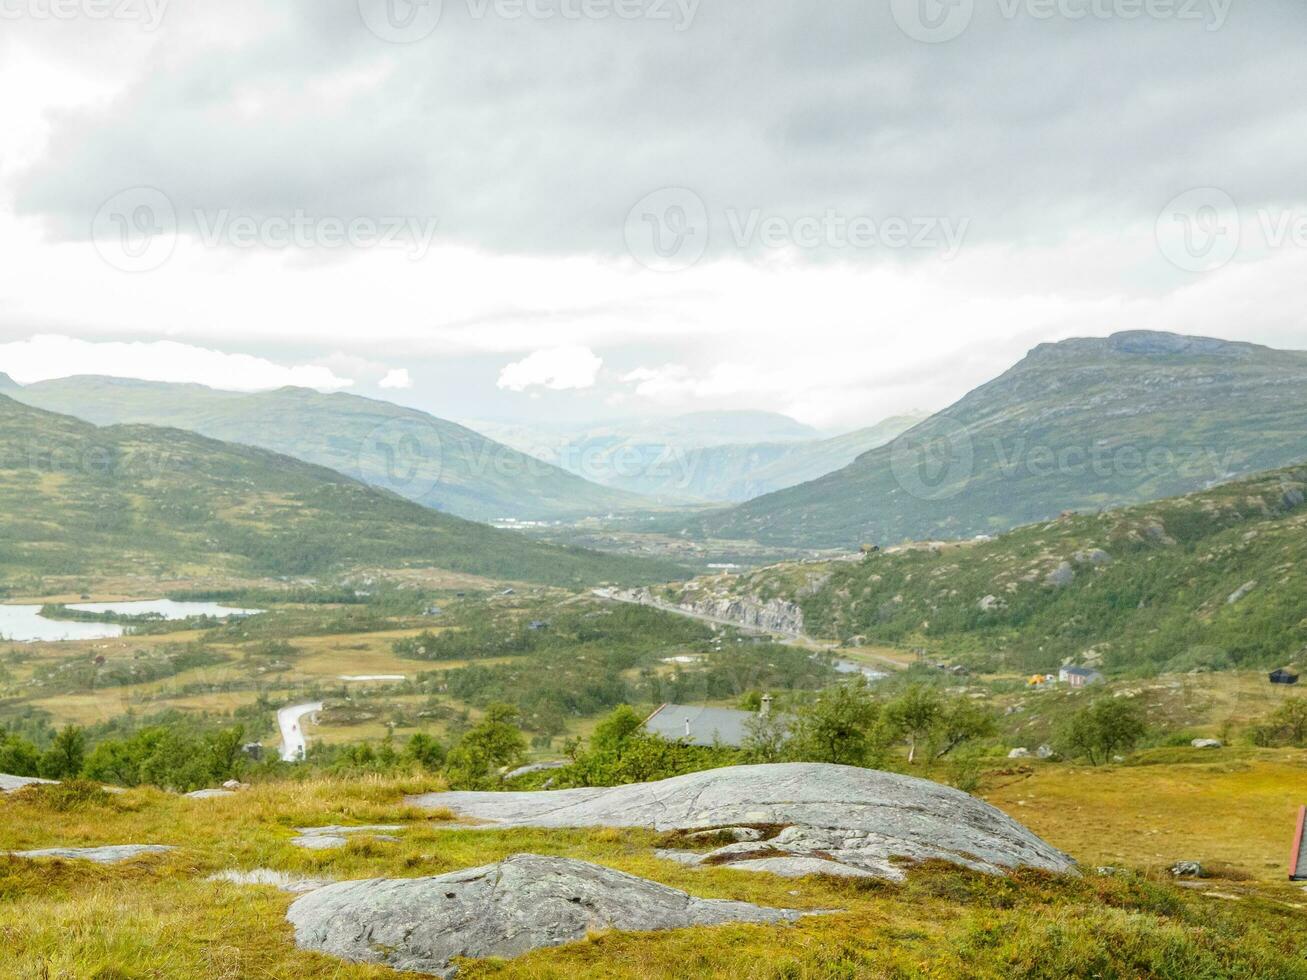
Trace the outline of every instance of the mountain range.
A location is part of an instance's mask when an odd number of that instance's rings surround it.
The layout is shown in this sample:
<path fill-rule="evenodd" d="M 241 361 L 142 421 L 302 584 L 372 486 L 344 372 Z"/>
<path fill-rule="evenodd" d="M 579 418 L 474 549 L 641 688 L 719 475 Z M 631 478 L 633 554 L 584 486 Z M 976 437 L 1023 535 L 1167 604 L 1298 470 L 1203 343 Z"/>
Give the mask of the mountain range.
<path fill-rule="evenodd" d="M 324 466 L 441 511 L 480 522 L 509 517 L 521 520 L 568 519 L 647 507 L 649 502 L 619 490 L 603 487 L 496 442 L 468 428 L 410 408 L 343 393 L 323 394 L 309 389 L 289 388 L 251 394 L 219 390 L 193 384 L 173 384 L 81 375 L 8 389 L 9 396 L 36 407 L 80 418 L 98 425 L 141 424 L 181 427 L 215 439 L 259 447 Z"/>
<path fill-rule="evenodd" d="M 502 441 L 595 482 L 669 504 L 740 502 L 816 478 L 848 464 L 863 452 L 882 445 L 926 417 L 926 412 L 897 416 L 871 426 L 831 438 L 822 438 L 818 431 L 776 412 L 697 412 L 667 419 L 627 420 L 595 426 L 526 426 L 519 424 L 471 423 Z"/>
<path fill-rule="evenodd" d="M 1098 338 L 1039 345 L 1011 369 L 895 439 L 823 477 L 687 522 L 688 535 L 747 539 L 787 546 L 847 548 L 912 539 L 952 539 L 994 533 L 1075 510 L 1094 510 L 1180 494 L 1307 458 L 1307 353 L 1236 342 L 1134 330 Z"/>
<path fill-rule="evenodd" d="M 496 578 L 578 586 L 608 579 L 663 580 L 681 575 L 677 565 L 539 544 L 519 535 L 443 514 L 325 468 L 255 447 L 221 442 L 185 430 L 139 425 L 95 426 L 82 420 L 41 410 L 0 394 L 0 573 L 11 581 L 48 575 L 133 574 L 166 577 L 212 574 L 278 576 L 316 574 L 353 567 L 432 567 Z"/>

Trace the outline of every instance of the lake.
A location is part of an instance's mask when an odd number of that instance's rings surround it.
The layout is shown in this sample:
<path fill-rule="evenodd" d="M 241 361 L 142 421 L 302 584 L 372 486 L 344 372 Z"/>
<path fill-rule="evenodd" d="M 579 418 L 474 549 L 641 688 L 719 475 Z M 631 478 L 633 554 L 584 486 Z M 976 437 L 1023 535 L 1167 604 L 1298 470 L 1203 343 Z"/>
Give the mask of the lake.
<path fill-rule="evenodd" d="M 112 623 L 58 621 L 40 616 L 41 605 L 4 605 L 0 604 L 0 638 L 12 642 L 83 640 L 115 638 L 124 635 L 124 625 Z M 68 604 L 70 609 L 92 613 L 111 612 L 127 615 L 156 614 L 167 620 L 178 620 L 204 615 L 220 618 L 253 615 L 261 610 L 233 608 L 210 602 L 184 602 L 163 599 L 121 602 Z"/>

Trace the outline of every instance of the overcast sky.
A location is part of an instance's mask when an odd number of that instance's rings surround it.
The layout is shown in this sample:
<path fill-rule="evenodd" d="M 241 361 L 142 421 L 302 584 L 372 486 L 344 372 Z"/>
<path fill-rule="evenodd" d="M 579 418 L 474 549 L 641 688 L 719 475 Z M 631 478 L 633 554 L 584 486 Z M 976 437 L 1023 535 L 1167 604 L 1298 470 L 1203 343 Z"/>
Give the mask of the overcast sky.
<path fill-rule="evenodd" d="M 450 0 L 281 0 L 277 4 L 227 0 L 3 0 L 0 4 L 0 367 L 22 383 L 73 373 L 110 373 L 250 389 L 298 384 L 396 399 L 449 417 L 539 420 L 615 417 L 722 408 L 775 409 L 822 428 L 853 428 L 906 408 L 941 408 L 1045 340 L 1155 328 L 1307 348 L 1307 59 L 1301 54 L 1307 11 L 1301 0 Z"/>

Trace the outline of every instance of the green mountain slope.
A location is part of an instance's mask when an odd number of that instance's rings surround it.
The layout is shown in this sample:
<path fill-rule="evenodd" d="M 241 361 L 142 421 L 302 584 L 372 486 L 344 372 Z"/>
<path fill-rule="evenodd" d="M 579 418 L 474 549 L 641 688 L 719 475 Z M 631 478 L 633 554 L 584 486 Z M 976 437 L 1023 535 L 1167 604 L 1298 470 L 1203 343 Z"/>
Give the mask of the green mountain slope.
<path fill-rule="evenodd" d="M 1047 671 L 1070 659 L 1102 663 L 1105 671 L 1130 674 L 1230 667 L 1276 667 L 1302 657 L 1307 638 L 1307 467 L 1300 466 L 1257 476 L 1193 494 L 1092 515 L 1071 515 L 1014 530 L 989 541 L 903 549 L 869 555 L 857 562 L 776 566 L 743 578 L 734 587 L 743 595 L 796 600 L 803 610 L 805 631 L 815 636 L 922 645 L 936 653 L 970 653 L 1024 671 Z"/>
<path fill-rule="evenodd" d="M 493 441 L 469 429 L 413 409 L 346 394 L 323 394 L 295 387 L 249 395 L 194 386 L 99 377 L 74 377 L 30 385 L 8 394 L 26 403 L 102 425 L 136 423 L 184 428 L 220 440 L 256 446 L 322 465 L 431 507 L 477 521 L 507 517 L 532 520 L 592 516 L 647 506 L 648 502 L 590 482 Z"/>
<path fill-rule="evenodd" d="M 383 567 L 428 566 L 501 578 L 578 586 L 604 579 L 657 580 L 678 573 L 674 565 L 536 544 L 518 535 L 444 515 L 324 468 L 255 448 L 219 442 L 186 431 L 134 425 L 98 428 L 81 420 L 46 412 L 0 396 L 0 576 L 100 573 L 171 575 L 207 570 L 239 574 L 306 574 L 365 564 Z"/>
<path fill-rule="evenodd" d="M 887 445 L 864 454 L 845 468 L 821 478 L 702 518 L 691 530 L 711 537 L 734 537 L 795 546 L 842 547 L 925 538 L 952 538 L 996 532 L 1074 509 L 1092 509 L 1166 497 L 1307 458 L 1307 353 L 1280 351 L 1254 345 L 1147 332 L 1129 332 L 1102 339 L 1080 339 L 1039 346 L 1013 368 Z"/>

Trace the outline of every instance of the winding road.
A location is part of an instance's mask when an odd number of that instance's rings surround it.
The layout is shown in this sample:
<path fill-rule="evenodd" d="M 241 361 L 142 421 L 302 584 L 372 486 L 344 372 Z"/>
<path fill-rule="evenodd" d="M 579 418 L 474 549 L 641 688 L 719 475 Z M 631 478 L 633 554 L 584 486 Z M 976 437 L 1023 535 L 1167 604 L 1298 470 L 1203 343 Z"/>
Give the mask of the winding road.
<path fill-rule="evenodd" d="M 304 718 L 320 712 L 324 706 L 322 702 L 312 702 L 285 707 L 277 711 L 277 719 L 282 741 L 281 756 L 282 761 L 300 761 L 305 757 L 307 750 L 307 742 L 302 723 Z"/>

